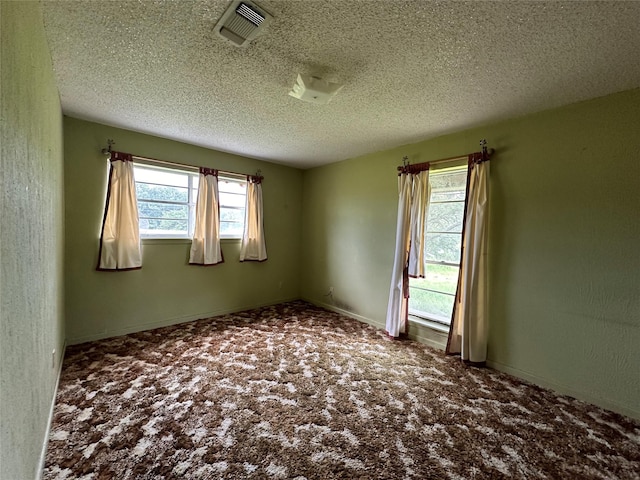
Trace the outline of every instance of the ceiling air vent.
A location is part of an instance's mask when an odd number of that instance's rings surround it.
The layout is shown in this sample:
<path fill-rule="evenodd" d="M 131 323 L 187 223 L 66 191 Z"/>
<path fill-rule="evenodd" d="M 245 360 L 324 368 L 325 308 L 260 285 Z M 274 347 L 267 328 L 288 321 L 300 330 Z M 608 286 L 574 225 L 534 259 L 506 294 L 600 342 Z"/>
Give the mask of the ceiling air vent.
<path fill-rule="evenodd" d="M 271 16 L 258 6 L 248 1 L 234 0 L 216 25 L 215 30 L 219 35 L 236 46 L 245 47 L 255 38 L 261 33 L 272 18 Z"/>

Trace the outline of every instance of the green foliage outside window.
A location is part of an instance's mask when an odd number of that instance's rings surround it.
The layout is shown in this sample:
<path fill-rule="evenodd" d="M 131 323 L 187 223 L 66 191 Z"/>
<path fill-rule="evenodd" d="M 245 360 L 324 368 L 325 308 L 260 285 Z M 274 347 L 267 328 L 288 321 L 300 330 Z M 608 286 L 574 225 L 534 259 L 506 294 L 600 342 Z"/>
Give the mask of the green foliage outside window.
<path fill-rule="evenodd" d="M 141 231 L 152 230 L 157 230 L 177 232 L 188 232 L 188 221 L 189 209 L 187 204 L 188 198 L 188 188 L 170 186 L 154 185 L 142 183 L 136 183 L 136 193 L 138 201 Z M 145 202 L 144 200 L 182 202 L 186 205 L 175 205 L 159 203 Z"/>

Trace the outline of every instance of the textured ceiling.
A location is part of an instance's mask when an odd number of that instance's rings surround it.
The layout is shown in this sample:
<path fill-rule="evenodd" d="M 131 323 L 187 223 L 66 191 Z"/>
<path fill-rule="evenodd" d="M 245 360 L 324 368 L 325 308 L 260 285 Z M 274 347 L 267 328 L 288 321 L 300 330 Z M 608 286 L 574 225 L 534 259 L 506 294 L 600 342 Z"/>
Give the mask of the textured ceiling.
<path fill-rule="evenodd" d="M 306 168 L 392 147 L 483 124 L 640 86 L 640 2 L 606 1 L 473 2 L 306 0 L 264 0 L 256 2 L 275 17 L 268 30 L 245 49 L 234 47 L 212 32 L 230 1 L 182 1 L 43 1 L 44 20 L 64 111 L 67 115 L 265 160 Z M 319 74 L 346 85 L 328 105 L 307 104 L 288 95 L 298 73 Z"/>

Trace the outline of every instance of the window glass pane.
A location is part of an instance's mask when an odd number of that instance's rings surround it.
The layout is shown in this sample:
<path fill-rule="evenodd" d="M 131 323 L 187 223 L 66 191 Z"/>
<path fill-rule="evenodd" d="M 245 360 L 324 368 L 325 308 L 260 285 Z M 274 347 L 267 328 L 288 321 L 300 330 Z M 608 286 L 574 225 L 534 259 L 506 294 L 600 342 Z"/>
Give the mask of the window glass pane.
<path fill-rule="evenodd" d="M 140 218 L 140 234 L 146 236 L 173 236 L 186 237 L 188 234 L 188 220 L 164 220 Z"/>
<path fill-rule="evenodd" d="M 422 290 L 410 287 L 410 313 L 416 315 L 434 319 L 449 324 L 453 307 L 454 297 L 449 295 Z"/>
<path fill-rule="evenodd" d="M 152 185 L 144 183 L 136 183 L 136 193 L 138 200 L 156 200 L 163 201 L 184 202 L 184 203 L 188 202 L 188 188 L 163 186 L 159 185 Z"/>
<path fill-rule="evenodd" d="M 220 191 L 219 196 L 221 206 L 245 207 L 246 197 L 244 194 L 225 193 Z"/>
<path fill-rule="evenodd" d="M 463 166 L 454 170 L 444 171 L 433 171 L 430 175 L 431 192 L 429 213 L 427 221 L 425 244 L 425 260 L 435 262 L 445 262 L 457 265 L 460 259 L 461 236 L 466 185 L 467 167 Z M 424 317 L 444 323 L 449 324 L 457 286 L 459 267 L 442 265 L 425 263 L 425 279 L 410 279 L 410 290 L 409 311 L 414 315 Z"/>
<path fill-rule="evenodd" d="M 436 234 L 427 232 L 425 242 L 425 259 L 427 260 L 452 263 L 459 264 L 461 244 L 461 235 L 458 233 L 442 233 Z"/>
<path fill-rule="evenodd" d="M 462 189 L 442 190 L 433 190 L 432 188 L 431 202 L 454 201 L 460 201 L 464 202 L 466 193 L 465 188 L 467 187 L 463 185 Z"/>
<path fill-rule="evenodd" d="M 466 187 L 467 166 L 453 171 L 439 173 L 436 171 L 430 174 L 430 184 L 433 190 L 454 190 L 459 189 L 464 191 Z"/>
<path fill-rule="evenodd" d="M 451 294 L 455 294 L 457 285 L 459 268 L 451 266 L 443 265 L 425 264 L 425 278 L 410 278 L 410 285 L 412 287 L 423 288 Z"/>
<path fill-rule="evenodd" d="M 221 236 L 226 237 L 241 237 L 243 234 L 243 224 L 238 222 L 230 222 L 220 221 L 220 230 Z"/>
<path fill-rule="evenodd" d="M 140 232 L 142 237 L 166 237 L 185 238 L 193 235 L 199 182 L 199 177 L 197 173 L 175 169 L 135 164 L 134 172 L 140 219 Z M 244 228 L 246 193 L 246 181 L 242 179 L 231 179 L 220 176 L 218 180 L 221 219 L 220 230 L 223 237 L 241 237 Z"/>
<path fill-rule="evenodd" d="M 462 222 L 464 211 L 464 202 L 458 202 L 454 203 L 434 203 L 429 206 L 429 209 L 427 221 L 427 232 L 456 232 L 460 233 L 462 230 Z"/>
<path fill-rule="evenodd" d="M 222 192 L 234 193 L 244 195 L 246 194 L 246 185 L 244 181 L 237 181 L 224 179 L 219 177 L 218 185 L 219 187 L 219 191 Z"/>
<path fill-rule="evenodd" d="M 134 176 L 136 182 L 143 182 L 167 185 L 171 186 L 188 187 L 188 173 L 170 171 L 141 166 L 134 166 Z"/>
<path fill-rule="evenodd" d="M 173 219 L 186 220 L 188 217 L 188 205 L 176 205 L 139 201 L 138 203 L 139 213 L 140 217 L 146 217 L 166 219 Z"/>
<path fill-rule="evenodd" d="M 244 220 L 245 214 L 244 209 L 240 210 L 241 209 L 233 209 L 221 207 L 220 212 L 220 217 L 221 221 L 233 222 L 237 222 L 242 223 Z"/>

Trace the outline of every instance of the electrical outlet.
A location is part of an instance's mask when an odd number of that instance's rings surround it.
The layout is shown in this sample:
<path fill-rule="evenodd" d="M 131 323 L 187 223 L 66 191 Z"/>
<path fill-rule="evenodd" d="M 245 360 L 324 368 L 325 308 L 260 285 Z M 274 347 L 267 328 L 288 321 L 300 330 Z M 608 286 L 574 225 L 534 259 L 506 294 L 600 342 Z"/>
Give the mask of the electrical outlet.
<path fill-rule="evenodd" d="M 55 368 L 56 362 L 56 351 L 54 348 L 52 351 L 52 368 Z"/>

